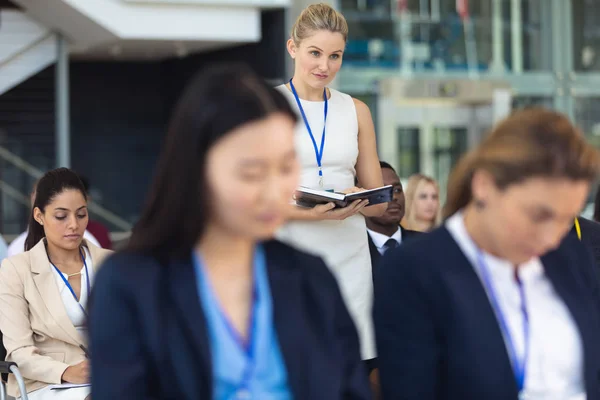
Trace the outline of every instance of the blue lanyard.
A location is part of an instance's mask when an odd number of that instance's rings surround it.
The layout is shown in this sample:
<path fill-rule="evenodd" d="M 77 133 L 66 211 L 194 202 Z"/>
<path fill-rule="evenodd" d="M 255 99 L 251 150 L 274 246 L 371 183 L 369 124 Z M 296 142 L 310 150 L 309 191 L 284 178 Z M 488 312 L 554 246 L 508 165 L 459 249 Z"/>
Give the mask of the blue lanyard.
<path fill-rule="evenodd" d="M 290 87 L 294 96 L 311 139 L 313 144 L 317 163 L 318 167 L 319 180 L 319 184 L 322 188 L 323 186 L 322 159 L 323 155 L 325 141 L 326 123 L 328 111 L 328 105 L 327 92 L 325 88 L 323 93 L 324 103 L 324 123 L 323 132 L 320 145 L 320 150 L 317 146 L 317 144 L 309 123 L 304 111 L 299 97 L 291 79 L 289 80 Z"/>
<path fill-rule="evenodd" d="M 85 310 L 78 300 L 76 295 L 73 289 L 68 280 L 64 276 L 62 272 L 50 261 L 51 264 L 56 270 L 75 300 L 82 310 L 87 317 L 87 314 Z M 84 265 L 86 275 L 87 291 L 88 296 L 90 295 L 91 289 L 89 275 L 85 258 L 81 250 L 80 249 L 80 254 L 82 258 Z"/>
<path fill-rule="evenodd" d="M 524 353 L 522 358 L 518 358 L 513 339 L 504 315 L 500 306 L 492 284 L 489 270 L 482 253 L 478 248 L 477 253 L 479 268 L 492 305 L 494 309 L 507 345 L 520 397 L 522 396 L 526 377 L 526 369 L 529 352 L 529 343 L 530 339 L 529 330 L 529 316 L 527 308 L 525 292 L 523 284 L 516 273 L 515 275 L 519 291 L 523 324 L 524 346 Z"/>
<path fill-rule="evenodd" d="M 257 319 L 256 316 L 257 303 L 259 298 L 256 278 L 255 276 L 252 292 L 252 301 L 249 319 L 249 335 L 245 342 L 222 309 L 219 303 L 216 300 L 214 305 L 218 313 L 219 317 L 223 323 L 229 335 L 233 340 L 245 354 L 247 359 L 247 363 L 237 393 L 249 390 L 249 385 L 252 378 L 256 363 L 255 340 Z M 193 255 L 195 266 L 199 274 L 203 279 L 207 279 L 206 273 L 204 273 L 201 258 L 195 251 Z M 263 256 L 261 248 L 257 246 L 254 261 L 254 269 L 256 269 L 256 265 Z"/>

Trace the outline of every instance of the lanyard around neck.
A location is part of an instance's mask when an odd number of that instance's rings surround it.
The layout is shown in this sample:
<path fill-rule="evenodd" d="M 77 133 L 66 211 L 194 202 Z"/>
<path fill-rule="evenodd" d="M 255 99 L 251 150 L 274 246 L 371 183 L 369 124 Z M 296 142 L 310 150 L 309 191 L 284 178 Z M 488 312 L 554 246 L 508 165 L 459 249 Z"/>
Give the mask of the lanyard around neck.
<path fill-rule="evenodd" d="M 522 398 L 526 377 L 526 370 L 530 344 L 529 319 L 525 292 L 523 284 L 516 273 L 515 275 L 519 291 L 523 328 L 524 348 L 523 357 L 518 357 L 513 336 L 510 330 L 505 316 L 499 303 L 498 298 L 493 286 L 488 266 L 484 258 L 483 252 L 477 248 L 477 260 L 482 279 L 487 291 L 490 302 L 494 310 L 501 329 L 512 364 L 514 374 L 519 394 L 519 398 Z"/>
<path fill-rule="evenodd" d="M 307 130 L 310 136 L 314 149 L 318 168 L 319 182 L 320 187 L 324 186 L 323 180 L 322 165 L 322 160 L 325 142 L 326 125 L 328 110 L 328 103 L 327 92 L 325 88 L 323 92 L 324 106 L 324 124 L 323 131 L 321 139 L 320 148 L 317 147 L 317 143 L 305 113 L 299 97 L 292 81 L 292 79 L 290 79 L 289 83 L 304 122 Z"/>
<path fill-rule="evenodd" d="M 74 291 L 74 290 L 68 280 L 52 261 L 50 261 L 51 265 L 55 268 L 56 271 L 63 281 L 71 293 L 74 299 L 80 307 L 85 315 L 88 316 L 85 310 L 81 304 Z M 80 254 L 83 262 L 86 275 L 87 291 L 87 295 L 89 296 L 91 289 L 90 281 L 89 276 L 87 265 L 85 257 L 83 253 L 80 248 Z M 81 293 L 80 296 L 81 299 Z"/>
<path fill-rule="evenodd" d="M 574 222 L 577 235 L 578 238 L 581 242 L 582 236 L 580 224 L 578 218 L 575 218 Z"/>

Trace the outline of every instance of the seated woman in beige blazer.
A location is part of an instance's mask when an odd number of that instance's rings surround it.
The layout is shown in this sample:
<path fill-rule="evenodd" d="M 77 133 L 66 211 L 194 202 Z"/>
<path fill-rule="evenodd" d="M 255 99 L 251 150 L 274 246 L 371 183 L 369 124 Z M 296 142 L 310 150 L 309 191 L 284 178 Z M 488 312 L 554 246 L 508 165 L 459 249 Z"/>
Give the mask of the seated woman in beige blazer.
<path fill-rule="evenodd" d="M 85 321 L 87 316 L 85 308 L 96 269 L 110 252 L 99 248 L 87 242 L 83 237 L 88 222 L 87 199 L 83 185 L 75 172 L 65 168 L 61 168 L 47 172 L 39 181 L 29 225 L 29 234 L 25 245 L 27 252 L 3 260 L 0 270 L 0 328 L 7 353 L 7 361 L 16 362 L 24 378 L 29 398 L 36 400 L 43 399 L 82 400 L 91 393 L 89 386 L 57 391 L 51 389 L 48 385 L 65 383 L 82 384 L 89 383 L 89 366 L 86 356 L 87 339 Z M 8 383 L 8 394 L 16 397 L 20 395 L 14 378 L 11 374 Z"/>

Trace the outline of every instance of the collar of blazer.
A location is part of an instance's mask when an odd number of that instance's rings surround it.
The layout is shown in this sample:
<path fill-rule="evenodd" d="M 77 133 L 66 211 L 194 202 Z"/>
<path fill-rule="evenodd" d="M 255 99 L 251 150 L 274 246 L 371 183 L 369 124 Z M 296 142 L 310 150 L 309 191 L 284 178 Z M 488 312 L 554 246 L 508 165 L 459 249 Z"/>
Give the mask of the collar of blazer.
<path fill-rule="evenodd" d="M 59 338 L 64 341 L 78 346 L 85 343 L 82 340 L 81 336 L 74 327 L 66 312 L 62 299 L 54 278 L 53 273 L 43 240 L 42 240 L 28 252 L 31 270 L 35 284 L 50 314 L 60 327 L 62 332 Z M 84 239 L 81 245 L 88 249 L 91 257 L 94 271 L 97 271 L 98 267 L 110 252 L 90 244 Z"/>

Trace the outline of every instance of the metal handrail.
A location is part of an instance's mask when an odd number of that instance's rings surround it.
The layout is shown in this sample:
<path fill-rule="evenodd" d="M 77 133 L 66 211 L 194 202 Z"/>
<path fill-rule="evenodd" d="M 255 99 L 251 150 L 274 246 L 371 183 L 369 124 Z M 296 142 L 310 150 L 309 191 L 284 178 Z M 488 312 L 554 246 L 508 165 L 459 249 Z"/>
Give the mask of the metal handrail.
<path fill-rule="evenodd" d="M 5 60 L 0 61 L 0 68 L 16 58 L 21 56 L 45 41 L 48 39 L 53 37 L 56 33 L 49 31 L 43 36 L 25 46 L 17 52 L 13 53 L 10 57 Z"/>
<path fill-rule="evenodd" d="M 43 175 L 43 171 L 37 168 L 20 157 L 11 152 L 4 147 L 0 146 L 0 157 L 37 180 Z M 130 231 L 132 228 L 132 224 L 100 205 L 92 202 L 88 206 L 89 210 L 101 217 L 106 221 L 125 231 Z M 30 205 L 29 197 L 0 179 L 0 190 L 12 197 L 19 202 L 29 207 Z"/>
<path fill-rule="evenodd" d="M 22 204 L 27 207 L 30 207 L 30 198 L 24 195 L 17 189 L 3 180 L 0 180 L 0 190 L 8 195 L 18 202 Z"/>

